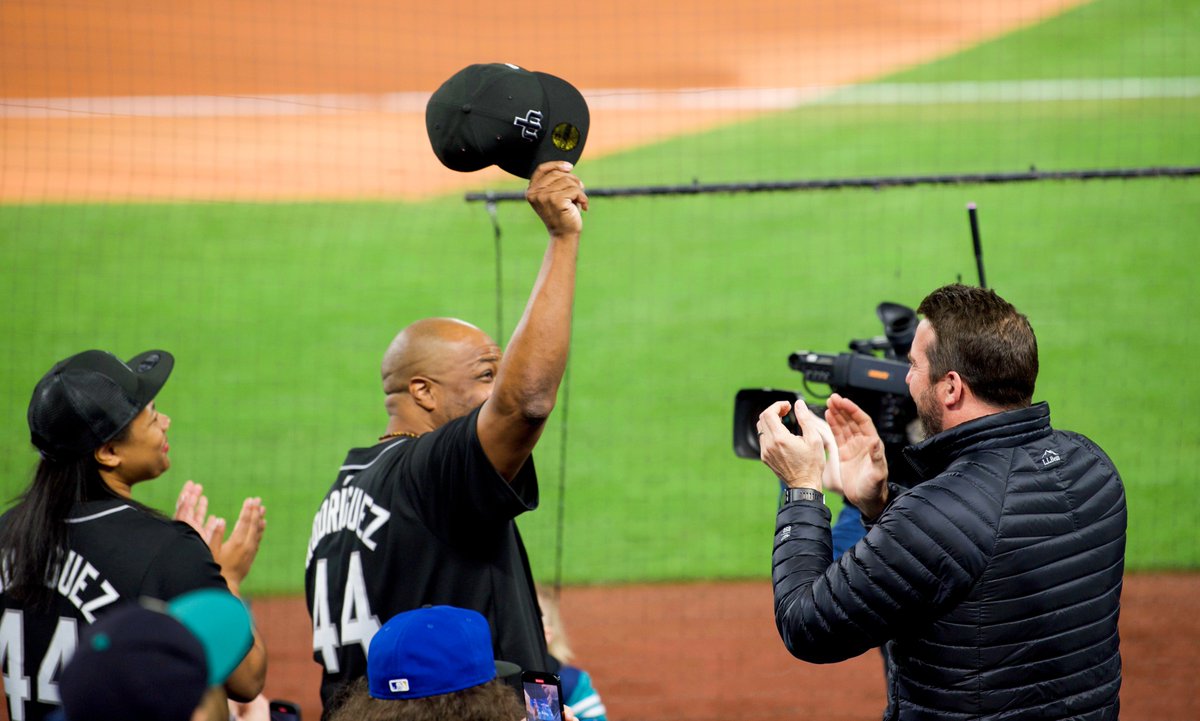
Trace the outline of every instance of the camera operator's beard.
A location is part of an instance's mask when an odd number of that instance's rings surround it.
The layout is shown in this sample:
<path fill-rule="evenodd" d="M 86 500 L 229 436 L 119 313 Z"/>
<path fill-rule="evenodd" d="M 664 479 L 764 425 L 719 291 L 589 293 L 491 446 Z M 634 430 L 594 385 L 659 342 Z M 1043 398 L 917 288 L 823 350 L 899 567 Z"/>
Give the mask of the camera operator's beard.
<path fill-rule="evenodd" d="M 943 410 L 934 397 L 935 387 L 930 386 L 914 399 L 920 421 L 926 438 L 939 434 L 944 430 Z"/>

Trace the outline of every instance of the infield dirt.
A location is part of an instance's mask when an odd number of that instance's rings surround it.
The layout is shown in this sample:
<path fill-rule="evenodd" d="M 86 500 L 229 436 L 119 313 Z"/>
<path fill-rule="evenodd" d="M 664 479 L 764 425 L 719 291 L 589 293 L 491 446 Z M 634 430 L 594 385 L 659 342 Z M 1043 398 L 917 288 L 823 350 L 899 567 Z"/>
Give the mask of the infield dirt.
<path fill-rule="evenodd" d="M 505 177 L 495 168 L 464 176 L 438 165 L 427 143 L 421 97 L 467 63 L 505 61 L 563 76 L 585 92 L 594 109 L 585 159 L 754 116 L 776 89 L 811 89 L 859 81 L 937 58 L 1075 6 L 1079 0 L 883 1 L 700 0 L 686 4 L 629 0 L 572 5 L 534 20 L 504 5 L 378 0 L 315 1 L 227 0 L 155 2 L 152 13 L 131 0 L 50 3 L 29 1 L 0 3 L 0 158 L 0 202 L 184 200 L 284 200 L 344 198 L 419 198 L 465 187 L 480 188 Z M 728 100 L 722 91 L 749 91 Z"/>
<path fill-rule="evenodd" d="M 881 719 L 887 698 L 881 657 L 874 651 L 835 665 L 813 665 L 791 658 L 775 631 L 770 582 L 745 582 L 564 588 L 559 605 L 580 666 L 590 671 L 612 719 L 675 719 L 695 721 L 867 721 Z M 1200 698 L 1194 682 L 1195 652 L 1200 630 L 1200 574 L 1126 574 L 1120 624 L 1124 676 L 1120 717 L 1125 721 L 1184 721 L 1200 718 Z M 318 719 L 320 667 L 312 660 L 310 622 L 302 598 L 255 600 L 253 609 L 270 651 L 267 694 L 301 702 L 307 719 Z"/>

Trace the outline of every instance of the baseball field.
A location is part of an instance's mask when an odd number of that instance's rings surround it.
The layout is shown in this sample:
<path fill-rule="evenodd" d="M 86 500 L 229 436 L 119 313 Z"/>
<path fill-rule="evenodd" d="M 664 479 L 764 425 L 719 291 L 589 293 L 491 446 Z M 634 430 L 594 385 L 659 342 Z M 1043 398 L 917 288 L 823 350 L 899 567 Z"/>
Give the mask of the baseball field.
<path fill-rule="evenodd" d="M 505 60 L 569 78 L 592 105 L 592 133 L 577 172 L 591 188 L 938 174 L 1200 166 L 1200 4 L 1187 0 L 838 2 L 612 3 L 532 19 L 481 3 L 173 1 L 156 5 L 16 2 L 0 5 L 0 294 L 8 311 L 0 317 L 0 497 L 7 504 L 21 492 L 36 461 L 23 418 L 33 384 L 55 360 L 92 346 L 129 356 L 151 347 L 173 351 L 178 364 L 158 403 L 171 417 L 172 472 L 136 492 L 140 500 L 166 510 L 186 478 L 203 483 L 216 512 L 231 516 L 245 495 L 262 495 L 268 508 L 268 534 L 247 587 L 272 652 L 268 694 L 299 699 L 315 719 L 316 679 L 302 598 L 304 551 L 314 513 L 348 447 L 370 444 L 384 427 L 377 363 L 393 333 L 414 318 L 446 314 L 474 321 L 502 342 L 519 317 L 544 247 L 540 223 L 522 202 L 497 204 L 498 241 L 484 204 L 463 201 L 464 191 L 521 189 L 497 170 L 461 175 L 438 166 L 424 135 L 422 102 L 439 82 L 467 63 Z M 550 429 L 537 451 L 542 507 L 519 523 L 538 580 L 562 584 L 565 622 L 613 717 L 878 719 L 884 706 L 883 670 L 875 653 L 823 668 L 790 659 L 774 633 L 768 572 L 777 484 L 768 470 L 731 453 L 733 396 L 740 387 L 802 388 L 786 357 L 799 348 L 834 353 L 882 331 L 873 309 L 884 300 L 915 306 L 930 288 L 977 275 L 964 206 L 978 204 L 988 283 L 1032 318 L 1042 357 L 1037 399 L 1049 401 L 1056 425 L 1085 433 L 1107 450 L 1123 473 L 1131 512 L 1122 618 L 1125 719 L 1200 718 L 1200 701 L 1188 677 L 1200 631 L 1200 488 L 1200 384 L 1191 370 L 1200 356 L 1200 300 L 1191 277 L 1200 257 L 1200 180 L 1146 179 L 594 199 L 586 219 L 570 366 Z"/>

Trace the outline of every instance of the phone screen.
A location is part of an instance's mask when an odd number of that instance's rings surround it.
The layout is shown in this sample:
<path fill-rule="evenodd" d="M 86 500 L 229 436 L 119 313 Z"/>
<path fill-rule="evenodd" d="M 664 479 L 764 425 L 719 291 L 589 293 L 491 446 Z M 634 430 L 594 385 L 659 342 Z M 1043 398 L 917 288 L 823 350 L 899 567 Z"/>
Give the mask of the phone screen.
<path fill-rule="evenodd" d="M 527 672 L 522 675 L 527 721 L 562 721 L 563 715 L 560 683 L 558 677 L 552 674 L 547 674 L 532 672 Z"/>
<path fill-rule="evenodd" d="M 284 700 L 273 700 L 269 702 L 270 716 L 271 721 L 300 721 L 301 716 L 299 706 L 292 702 Z"/>

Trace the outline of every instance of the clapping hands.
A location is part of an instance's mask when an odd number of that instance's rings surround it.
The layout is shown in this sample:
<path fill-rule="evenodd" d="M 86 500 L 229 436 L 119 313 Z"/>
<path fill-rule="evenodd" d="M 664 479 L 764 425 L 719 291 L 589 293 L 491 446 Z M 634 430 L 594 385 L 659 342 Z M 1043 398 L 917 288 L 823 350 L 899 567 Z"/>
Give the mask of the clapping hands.
<path fill-rule="evenodd" d="M 208 546 L 232 592 L 237 596 L 242 582 L 248 574 L 259 549 L 266 525 L 264 508 L 261 498 L 255 497 L 246 498 L 231 533 L 225 538 L 226 521 L 222 518 L 207 515 L 208 502 L 201 485 L 189 480 L 184 484 L 176 504 L 175 519 L 186 523 L 196 531 Z"/>

